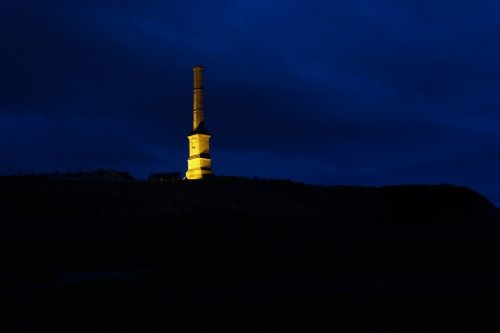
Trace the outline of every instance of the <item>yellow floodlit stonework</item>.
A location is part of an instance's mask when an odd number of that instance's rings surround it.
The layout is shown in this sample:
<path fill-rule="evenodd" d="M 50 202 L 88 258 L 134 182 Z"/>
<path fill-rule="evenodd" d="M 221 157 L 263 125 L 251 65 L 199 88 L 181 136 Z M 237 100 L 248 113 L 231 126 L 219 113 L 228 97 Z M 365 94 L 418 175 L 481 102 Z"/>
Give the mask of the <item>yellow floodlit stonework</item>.
<path fill-rule="evenodd" d="M 210 134 L 206 128 L 204 122 L 204 107 L 203 84 L 203 72 L 204 68 L 201 66 L 193 66 L 194 78 L 193 105 L 193 129 L 188 137 L 189 143 L 189 150 L 188 169 L 186 173 L 186 178 L 190 180 L 198 179 L 202 179 L 212 175 L 211 160 L 209 150 L 209 146 Z"/>

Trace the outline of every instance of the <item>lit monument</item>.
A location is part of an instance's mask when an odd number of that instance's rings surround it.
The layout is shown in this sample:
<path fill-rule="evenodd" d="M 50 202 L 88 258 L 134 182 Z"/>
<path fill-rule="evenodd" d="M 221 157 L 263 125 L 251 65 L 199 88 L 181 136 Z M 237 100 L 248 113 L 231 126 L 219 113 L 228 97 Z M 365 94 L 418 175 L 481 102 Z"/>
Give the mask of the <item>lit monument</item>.
<path fill-rule="evenodd" d="M 189 143 L 189 150 L 188 169 L 186 173 L 186 178 L 190 180 L 193 179 L 201 179 L 214 174 L 211 167 L 211 158 L 209 152 L 209 146 L 210 134 L 205 126 L 204 119 L 204 107 L 203 84 L 203 66 L 193 66 L 194 78 L 193 105 L 193 129 L 188 137 Z"/>

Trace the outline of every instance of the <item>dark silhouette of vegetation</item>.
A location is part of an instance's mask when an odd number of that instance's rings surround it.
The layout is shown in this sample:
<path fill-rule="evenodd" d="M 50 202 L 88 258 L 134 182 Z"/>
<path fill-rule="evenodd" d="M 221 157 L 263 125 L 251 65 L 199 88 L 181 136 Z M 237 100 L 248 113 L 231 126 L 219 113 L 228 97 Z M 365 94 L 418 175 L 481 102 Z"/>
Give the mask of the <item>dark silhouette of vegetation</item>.
<path fill-rule="evenodd" d="M 174 182 L 182 180 L 182 178 L 180 172 L 170 172 L 166 173 L 156 173 L 152 174 L 148 177 L 148 181 L 157 182 Z"/>

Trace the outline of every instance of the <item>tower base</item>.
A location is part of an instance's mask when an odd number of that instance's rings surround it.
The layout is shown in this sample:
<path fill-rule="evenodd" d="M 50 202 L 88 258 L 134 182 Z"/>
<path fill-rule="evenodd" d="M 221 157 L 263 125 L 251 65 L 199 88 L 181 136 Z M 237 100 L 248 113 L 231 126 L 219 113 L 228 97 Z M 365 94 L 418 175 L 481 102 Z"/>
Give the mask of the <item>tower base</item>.
<path fill-rule="evenodd" d="M 191 180 L 196 180 L 201 179 L 208 178 L 214 175 L 213 171 L 210 169 L 191 169 L 193 170 L 188 170 L 186 173 L 186 179 Z"/>
<path fill-rule="evenodd" d="M 198 179 L 202 179 L 213 175 L 211 159 L 209 152 L 209 143 L 210 135 L 202 123 L 192 134 L 188 136 L 190 151 L 189 149 L 188 168 L 186 175 L 186 179 L 191 180 Z"/>

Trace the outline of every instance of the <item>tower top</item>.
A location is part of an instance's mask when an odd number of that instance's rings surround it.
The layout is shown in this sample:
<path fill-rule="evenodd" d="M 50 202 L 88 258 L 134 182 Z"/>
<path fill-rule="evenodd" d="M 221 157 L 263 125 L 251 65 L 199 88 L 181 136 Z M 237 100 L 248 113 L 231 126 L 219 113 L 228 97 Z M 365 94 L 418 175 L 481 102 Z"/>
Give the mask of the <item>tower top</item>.
<path fill-rule="evenodd" d="M 205 68 L 201 65 L 196 65 L 194 66 L 193 67 L 193 71 L 203 71 L 204 69 Z"/>

